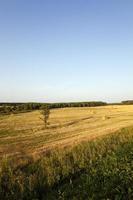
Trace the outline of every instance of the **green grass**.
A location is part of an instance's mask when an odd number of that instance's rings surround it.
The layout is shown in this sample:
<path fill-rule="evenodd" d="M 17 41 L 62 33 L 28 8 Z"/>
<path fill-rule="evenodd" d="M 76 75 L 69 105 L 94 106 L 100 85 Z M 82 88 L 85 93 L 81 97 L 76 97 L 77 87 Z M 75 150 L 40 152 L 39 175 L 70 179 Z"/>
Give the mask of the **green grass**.
<path fill-rule="evenodd" d="M 48 199 L 46 200 L 65 199 L 82 200 L 86 199 L 90 200 L 109 199 L 128 200 L 133 199 L 133 132 L 133 128 L 125 128 L 118 132 L 109 136 L 103 137 L 94 141 L 81 143 L 70 150 L 66 149 L 63 151 L 57 150 L 53 152 L 48 151 L 44 157 L 37 161 L 35 161 L 24 154 L 25 162 L 19 162 L 19 165 L 15 165 L 13 158 L 10 160 L 2 159 L 0 170 L 0 199 L 5 200 L 11 200 Z"/>
<path fill-rule="evenodd" d="M 133 199 L 133 146 L 133 142 L 129 144 L 120 145 L 117 150 L 112 151 L 110 152 L 106 155 L 102 156 L 98 156 L 96 160 L 92 163 L 90 164 L 82 171 L 69 177 L 68 181 L 67 179 L 62 185 L 61 183 L 57 186 L 53 187 L 53 190 L 48 194 L 50 194 L 48 199 L 53 199 L 51 198 L 56 197 L 56 199 L 59 199 L 59 195 L 63 199 L 98 199 L 96 200 L 103 199 Z"/>

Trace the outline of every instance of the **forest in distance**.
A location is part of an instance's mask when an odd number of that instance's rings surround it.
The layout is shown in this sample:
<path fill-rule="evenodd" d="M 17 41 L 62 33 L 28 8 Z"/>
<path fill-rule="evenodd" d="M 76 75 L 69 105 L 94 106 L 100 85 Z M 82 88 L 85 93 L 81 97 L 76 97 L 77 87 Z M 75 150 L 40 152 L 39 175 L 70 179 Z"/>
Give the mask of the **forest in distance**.
<path fill-rule="evenodd" d="M 50 109 L 62 108 L 71 107 L 94 107 L 98 106 L 115 105 L 131 105 L 133 104 L 133 100 L 126 100 L 128 101 L 123 101 L 119 103 L 108 103 L 100 101 L 82 102 L 77 102 L 59 103 L 36 103 L 34 102 L 24 103 L 2 102 L 0 104 L 0 114 L 18 113 L 21 112 L 37 110 L 41 110 L 45 105 L 49 106 Z"/>

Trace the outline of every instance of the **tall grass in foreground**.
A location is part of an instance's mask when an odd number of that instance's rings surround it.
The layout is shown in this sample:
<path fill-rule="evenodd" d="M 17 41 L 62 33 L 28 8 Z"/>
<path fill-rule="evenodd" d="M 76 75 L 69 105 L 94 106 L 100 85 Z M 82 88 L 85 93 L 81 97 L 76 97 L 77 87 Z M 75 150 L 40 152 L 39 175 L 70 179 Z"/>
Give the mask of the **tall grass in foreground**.
<path fill-rule="evenodd" d="M 10 160 L 3 160 L 0 169 L 0 199 L 5 200 L 33 200 L 46 199 L 50 200 L 63 199 L 75 200 L 80 199 L 84 200 L 103 199 L 114 199 L 118 200 L 122 199 L 126 200 L 133 199 L 133 128 L 126 128 L 115 133 L 110 136 L 102 137 L 101 138 L 91 142 L 85 142 L 78 145 L 70 150 L 57 150 L 48 154 L 43 158 L 33 163 L 30 159 L 28 164 L 24 166 L 14 167 L 14 163 Z"/>

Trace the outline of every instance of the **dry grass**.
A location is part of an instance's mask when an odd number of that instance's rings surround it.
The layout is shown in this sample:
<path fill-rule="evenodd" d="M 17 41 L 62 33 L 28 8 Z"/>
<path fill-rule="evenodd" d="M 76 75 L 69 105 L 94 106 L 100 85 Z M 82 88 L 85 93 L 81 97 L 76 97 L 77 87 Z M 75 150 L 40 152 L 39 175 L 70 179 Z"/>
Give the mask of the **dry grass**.
<path fill-rule="evenodd" d="M 0 116 L 0 156 L 7 155 L 16 155 L 31 154 L 36 156 L 41 154 L 46 150 L 50 149 L 54 147 L 70 147 L 84 140 L 88 140 L 104 135 L 111 133 L 121 128 L 133 125 L 133 106 L 131 105 L 129 106 L 112 106 L 89 108 L 70 108 L 56 109 L 51 111 L 48 130 L 47 128 L 45 131 L 43 123 L 40 119 L 40 112 L 38 111 L 27 113 L 16 114 L 7 116 Z"/>

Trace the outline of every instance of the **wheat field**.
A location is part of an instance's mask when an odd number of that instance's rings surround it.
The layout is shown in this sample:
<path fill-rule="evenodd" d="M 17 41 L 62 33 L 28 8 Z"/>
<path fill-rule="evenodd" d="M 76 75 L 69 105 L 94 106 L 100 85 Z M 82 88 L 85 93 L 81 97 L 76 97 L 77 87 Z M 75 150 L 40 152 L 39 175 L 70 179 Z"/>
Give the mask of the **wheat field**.
<path fill-rule="evenodd" d="M 133 105 L 112 105 L 114 106 L 92 107 L 71 108 L 55 109 L 51 110 L 48 127 L 46 130 L 44 127 L 43 121 L 40 119 L 41 117 L 40 111 L 36 111 L 24 113 L 0 116 L 0 157 L 7 156 L 22 156 L 26 154 L 31 155 L 36 157 L 41 155 L 42 153 L 54 148 L 62 148 L 60 149 L 71 147 L 76 144 L 82 141 L 91 140 L 97 137 L 109 134 L 124 127 L 133 126 Z"/>

